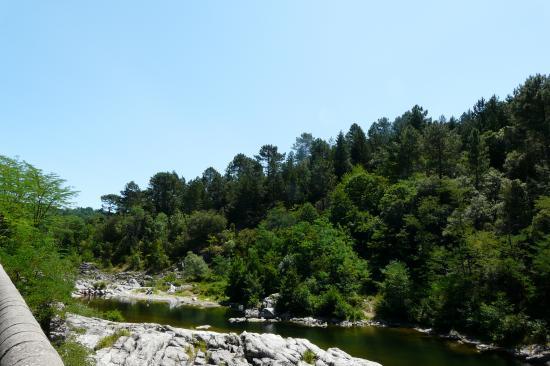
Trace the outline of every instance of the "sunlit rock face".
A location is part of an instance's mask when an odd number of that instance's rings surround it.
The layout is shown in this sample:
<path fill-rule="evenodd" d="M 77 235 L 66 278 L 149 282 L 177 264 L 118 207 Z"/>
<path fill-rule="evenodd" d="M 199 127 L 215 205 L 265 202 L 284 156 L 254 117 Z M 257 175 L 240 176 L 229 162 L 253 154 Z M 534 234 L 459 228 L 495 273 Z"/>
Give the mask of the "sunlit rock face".
<path fill-rule="evenodd" d="M 160 365 L 164 366 L 187 365 L 218 365 L 237 366 L 246 365 L 263 366 L 304 365 L 313 364 L 317 366 L 376 366 L 380 364 L 363 359 L 355 358 L 336 348 L 330 348 L 326 352 L 305 339 L 286 338 L 273 334 L 260 334 L 243 332 L 239 335 L 234 333 L 219 333 L 206 331 L 190 330 L 155 324 L 141 323 L 137 324 L 112 322 L 95 318 L 89 318 L 72 314 L 67 316 L 67 325 L 78 342 L 92 349 L 96 348 L 99 342 L 106 337 L 124 329 L 129 332 L 114 341 L 113 345 L 95 351 L 93 357 L 98 366 L 123 365 Z"/>

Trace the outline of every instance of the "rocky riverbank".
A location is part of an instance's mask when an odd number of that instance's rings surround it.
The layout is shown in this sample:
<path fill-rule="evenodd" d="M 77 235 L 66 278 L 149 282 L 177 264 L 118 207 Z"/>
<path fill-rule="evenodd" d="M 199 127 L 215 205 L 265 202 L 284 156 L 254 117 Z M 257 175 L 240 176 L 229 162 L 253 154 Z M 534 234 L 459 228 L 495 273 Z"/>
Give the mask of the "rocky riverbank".
<path fill-rule="evenodd" d="M 178 365 L 275 366 L 291 365 L 342 366 L 381 366 L 378 363 L 353 357 L 337 348 L 321 349 L 305 339 L 284 338 L 274 334 L 260 334 L 244 332 L 240 334 L 230 333 L 225 334 L 206 331 L 190 330 L 155 324 L 145 323 L 136 324 L 130 323 L 117 323 L 99 319 L 68 314 L 66 321 L 70 338 L 94 351 L 91 355 L 97 366 L 126 365 L 144 366 L 149 365 L 172 366 Z M 104 341 L 110 337 L 111 342 Z"/>
<path fill-rule="evenodd" d="M 221 306 L 217 302 L 201 299 L 194 295 L 180 295 L 175 293 L 184 290 L 192 290 L 190 285 L 177 287 L 170 283 L 168 291 L 161 291 L 150 286 L 146 286 L 147 283 L 153 281 L 153 276 L 140 272 L 132 272 L 108 273 L 101 271 L 91 263 L 83 263 L 80 268 L 80 274 L 75 284 L 75 289 L 72 296 L 76 298 L 85 297 L 98 297 L 118 299 L 122 301 L 136 300 L 143 301 L 168 302 L 171 306 L 187 305 L 201 307 L 214 307 Z"/>
<path fill-rule="evenodd" d="M 550 365 L 550 347 L 546 345 L 533 344 L 529 345 L 524 345 L 513 348 L 505 348 L 489 343 L 484 343 L 476 338 L 464 335 L 454 330 L 452 330 L 446 333 L 439 333 L 429 329 L 414 328 L 415 330 L 435 336 L 451 340 L 456 342 L 473 346 L 480 352 L 497 351 L 505 352 L 519 359 L 527 361 L 533 364 L 539 364 Z"/>
<path fill-rule="evenodd" d="M 447 333 L 440 333 L 433 330 L 416 327 L 412 324 L 400 324 L 374 320 L 344 321 L 336 319 L 329 319 L 309 317 L 295 317 L 290 314 L 280 314 L 275 310 L 279 294 L 272 294 L 261 301 L 257 308 L 246 309 L 238 307 L 244 316 L 229 319 L 231 323 L 254 322 L 289 322 L 303 326 L 325 328 L 329 326 L 352 327 L 374 326 L 379 327 L 400 327 L 413 328 L 420 332 L 474 346 L 479 352 L 494 351 L 503 351 L 533 363 L 550 363 L 550 347 L 543 345 L 527 345 L 512 349 L 505 349 L 492 344 L 484 343 L 472 337 L 466 336 L 453 330 Z M 154 292 L 152 288 L 144 285 L 154 278 L 142 272 L 123 272 L 110 274 L 98 270 L 94 265 L 84 263 L 81 267 L 81 274 L 75 285 L 74 297 L 97 296 L 116 299 L 122 301 L 135 301 L 133 300 L 166 302 L 173 306 L 184 305 L 202 307 L 215 307 L 221 305 L 212 301 L 202 300 L 195 296 L 183 296 L 175 294 L 180 289 L 171 284 L 167 292 L 158 291 Z"/>
<path fill-rule="evenodd" d="M 344 327 L 355 327 L 372 326 L 383 327 L 388 326 L 384 322 L 373 320 L 362 320 L 352 321 L 330 318 L 300 317 L 296 317 L 288 313 L 279 313 L 277 310 L 277 302 L 279 298 L 279 293 L 274 293 L 263 299 L 256 308 L 240 309 L 243 313 L 243 317 L 236 317 L 228 319 L 231 323 L 260 322 L 279 322 L 283 321 L 309 327 L 314 327 L 325 328 L 330 325 Z"/>

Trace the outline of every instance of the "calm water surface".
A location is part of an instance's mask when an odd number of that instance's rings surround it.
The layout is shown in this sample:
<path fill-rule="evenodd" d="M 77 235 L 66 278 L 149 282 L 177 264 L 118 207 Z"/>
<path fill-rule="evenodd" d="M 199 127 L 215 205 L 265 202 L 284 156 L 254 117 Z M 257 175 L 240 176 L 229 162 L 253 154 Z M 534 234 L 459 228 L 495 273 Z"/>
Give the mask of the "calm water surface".
<path fill-rule="evenodd" d="M 306 338 L 322 348 L 337 347 L 354 356 L 376 361 L 385 366 L 409 366 L 414 365 L 435 366 L 518 366 L 527 364 L 498 353 L 477 353 L 473 347 L 463 345 L 433 337 L 409 329 L 368 327 L 358 328 L 342 328 L 338 327 L 318 328 L 310 328 L 288 323 L 250 323 L 230 324 L 228 318 L 235 315 L 230 309 L 224 308 L 201 309 L 192 307 L 171 307 L 165 303 L 123 302 L 113 300 L 95 299 L 88 302 L 91 307 L 101 310 L 119 310 L 127 322 L 147 322 L 165 324 L 185 328 L 190 328 L 207 324 L 212 326 L 209 330 L 221 332 L 240 332 L 245 331 L 263 333 L 267 332 L 279 334 L 286 337 Z"/>

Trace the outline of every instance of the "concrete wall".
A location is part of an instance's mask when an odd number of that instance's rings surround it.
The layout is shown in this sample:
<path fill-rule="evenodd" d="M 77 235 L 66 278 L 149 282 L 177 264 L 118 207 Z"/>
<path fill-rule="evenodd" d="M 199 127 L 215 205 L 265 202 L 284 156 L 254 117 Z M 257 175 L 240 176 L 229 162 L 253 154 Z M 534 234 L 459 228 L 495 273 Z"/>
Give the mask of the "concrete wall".
<path fill-rule="evenodd" d="M 57 353 L 48 340 L 23 299 L 13 284 L 1 265 L 0 266 L 0 366 L 63 366 L 63 363 Z"/>

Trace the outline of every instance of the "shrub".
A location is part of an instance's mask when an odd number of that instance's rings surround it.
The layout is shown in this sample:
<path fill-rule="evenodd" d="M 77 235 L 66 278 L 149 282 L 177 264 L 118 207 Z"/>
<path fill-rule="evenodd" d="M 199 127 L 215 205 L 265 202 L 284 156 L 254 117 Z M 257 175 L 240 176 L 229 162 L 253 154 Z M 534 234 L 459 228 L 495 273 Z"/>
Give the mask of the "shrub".
<path fill-rule="evenodd" d="M 334 316 L 342 319 L 341 313 L 348 305 L 345 301 L 340 292 L 334 287 L 330 287 L 328 290 L 320 295 L 316 313 L 323 316 Z"/>
<path fill-rule="evenodd" d="M 90 307 L 85 304 L 79 302 L 76 302 L 69 304 L 64 309 L 65 313 L 71 313 L 88 317 L 93 317 L 102 318 L 104 315 L 104 313 L 96 309 Z"/>
<path fill-rule="evenodd" d="M 189 240 L 185 243 L 188 249 L 193 249 L 198 251 L 202 248 L 207 245 L 209 237 L 220 234 L 224 230 L 227 225 L 227 219 L 222 215 L 213 211 L 195 211 L 186 217 L 186 229 Z"/>
<path fill-rule="evenodd" d="M 108 320 L 116 322 L 120 322 L 124 321 L 124 319 L 120 311 L 115 309 L 116 310 L 112 310 L 105 312 L 102 317 Z"/>
<path fill-rule="evenodd" d="M 317 219 L 319 218 L 319 214 L 316 209 L 311 203 L 307 202 L 306 202 L 297 209 L 295 214 L 298 220 L 307 222 L 312 223 Z"/>
<path fill-rule="evenodd" d="M 409 313 L 411 289 L 411 285 L 408 272 L 406 265 L 398 261 L 392 261 L 381 271 L 384 275 L 384 280 L 380 285 L 380 293 L 382 294 L 382 298 L 377 307 L 377 311 L 384 316 L 399 319 L 408 319 Z"/>
<path fill-rule="evenodd" d="M 313 364 L 316 362 L 317 358 L 317 357 L 314 352 L 309 349 L 308 349 L 303 353 L 302 358 L 302 360 L 307 363 L 309 364 Z"/>
<path fill-rule="evenodd" d="M 126 329 L 119 329 L 112 334 L 101 339 L 94 348 L 96 351 L 100 349 L 112 347 L 118 340 L 119 338 L 124 336 L 126 337 L 130 336 L 130 332 Z"/>
<path fill-rule="evenodd" d="M 482 331 L 489 336 L 491 341 L 504 346 L 511 346 L 520 343 L 525 337 L 527 333 L 528 318 L 522 313 L 517 314 L 513 313 L 513 308 L 507 301 L 501 292 L 497 299 L 489 304 L 482 303 L 480 307 L 479 317 Z"/>
<path fill-rule="evenodd" d="M 74 341 L 69 340 L 63 343 L 57 347 L 57 351 L 62 359 L 65 366 L 91 366 L 95 363 L 89 358 L 90 354 L 90 350 L 82 345 Z"/>
<path fill-rule="evenodd" d="M 203 279 L 208 272 L 208 266 L 202 257 L 195 254 L 189 251 L 183 262 L 183 270 L 185 277 L 191 280 L 199 280 Z"/>
<path fill-rule="evenodd" d="M 137 251 L 136 251 L 132 253 L 129 258 L 128 261 L 130 268 L 134 269 L 135 270 L 141 270 L 143 266 L 143 264 L 140 253 Z"/>
<path fill-rule="evenodd" d="M 181 285 L 181 281 L 179 280 L 178 279 L 174 273 L 168 273 L 163 279 L 164 284 L 170 283 L 174 285 L 175 286 L 179 286 Z"/>
<path fill-rule="evenodd" d="M 95 282 L 93 285 L 94 290 L 105 290 L 107 286 L 106 282 L 104 281 L 97 281 L 99 282 Z"/>

